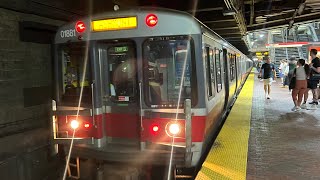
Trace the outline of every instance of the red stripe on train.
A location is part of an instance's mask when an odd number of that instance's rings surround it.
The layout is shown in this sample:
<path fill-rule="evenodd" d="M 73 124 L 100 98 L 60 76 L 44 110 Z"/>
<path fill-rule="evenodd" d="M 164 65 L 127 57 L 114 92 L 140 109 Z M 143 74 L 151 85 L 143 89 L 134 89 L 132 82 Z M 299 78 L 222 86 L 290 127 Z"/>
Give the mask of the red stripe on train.
<path fill-rule="evenodd" d="M 140 124 L 139 117 L 138 115 L 130 114 L 121 114 L 110 113 L 106 114 L 106 128 L 105 126 L 106 131 L 106 135 L 110 137 L 126 138 L 135 139 L 139 139 L 140 135 L 139 134 L 139 130 L 140 126 L 138 125 Z"/>
<path fill-rule="evenodd" d="M 102 114 L 100 115 L 95 115 L 95 125 L 93 125 L 93 120 L 92 116 L 78 116 L 78 117 L 74 115 L 62 116 L 58 116 L 58 122 L 59 130 L 58 135 L 60 138 L 60 133 L 62 137 L 66 137 L 71 138 L 73 133 L 73 130 L 70 124 L 72 120 L 77 120 L 80 126 L 76 129 L 75 133 L 75 137 L 78 138 L 89 138 L 93 137 L 97 139 L 101 138 L 103 137 L 102 120 Z"/>

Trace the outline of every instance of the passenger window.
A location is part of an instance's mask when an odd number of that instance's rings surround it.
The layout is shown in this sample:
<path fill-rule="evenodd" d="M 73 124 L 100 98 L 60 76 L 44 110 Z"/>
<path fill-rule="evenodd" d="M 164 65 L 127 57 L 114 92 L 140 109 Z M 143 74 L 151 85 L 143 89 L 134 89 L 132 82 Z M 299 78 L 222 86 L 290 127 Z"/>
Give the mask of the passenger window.
<path fill-rule="evenodd" d="M 208 97 L 212 97 L 212 92 L 211 79 L 212 81 L 211 74 L 211 64 L 213 63 L 210 63 L 210 58 L 209 51 L 210 51 L 209 47 L 206 47 L 205 49 L 204 56 L 206 71 L 206 81 L 207 91 Z"/>
<path fill-rule="evenodd" d="M 220 51 L 219 49 L 215 48 L 215 59 L 216 75 L 216 79 L 217 85 L 216 83 L 217 91 L 218 92 L 220 92 L 222 89 L 222 77 L 221 66 Z"/>
<path fill-rule="evenodd" d="M 213 94 L 214 97 L 215 95 L 216 94 L 214 90 L 215 90 L 215 77 L 214 72 L 215 74 L 214 67 L 214 50 L 210 48 L 209 51 L 209 55 L 210 67 L 210 71 L 211 79 L 210 77 L 211 81 L 211 86 Z"/>
<path fill-rule="evenodd" d="M 229 55 L 230 69 L 230 81 L 233 81 L 235 78 L 235 55 L 230 53 L 227 55 Z"/>

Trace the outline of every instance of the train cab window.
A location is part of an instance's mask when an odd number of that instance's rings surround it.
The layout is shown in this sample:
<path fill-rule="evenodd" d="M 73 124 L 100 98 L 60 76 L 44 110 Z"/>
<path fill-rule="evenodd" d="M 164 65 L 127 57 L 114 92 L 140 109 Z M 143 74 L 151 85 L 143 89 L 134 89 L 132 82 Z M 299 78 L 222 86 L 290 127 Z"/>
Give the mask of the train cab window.
<path fill-rule="evenodd" d="M 215 49 L 215 60 L 216 76 L 216 86 L 217 92 L 220 92 L 222 89 L 222 77 L 221 64 L 221 60 L 220 56 L 221 58 L 220 50 L 216 48 Z"/>
<path fill-rule="evenodd" d="M 81 106 L 87 106 L 92 104 L 91 99 L 91 82 L 92 84 L 91 76 L 89 52 L 89 50 L 84 43 L 82 44 L 77 43 L 73 44 L 63 45 L 58 48 L 60 52 L 59 61 L 59 70 L 62 75 L 61 81 L 59 85 L 62 92 L 61 102 L 59 102 L 63 105 L 74 106 L 78 106 L 79 101 L 81 98 Z"/>
<path fill-rule="evenodd" d="M 136 50 L 134 43 L 128 42 L 129 43 L 121 42 L 123 43 L 118 43 L 108 46 L 107 52 L 109 77 L 109 84 L 110 94 L 111 100 L 119 102 L 128 102 L 136 100 L 137 84 L 136 73 Z"/>
<path fill-rule="evenodd" d="M 173 108 L 178 106 L 178 100 L 180 95 L 179 106 L 182 106 L 185 99 L 192 99 L 192 103 L 194 103 L 194 98 L 192 98 L 196 91 L 196 85 L 192 86 L 195 81 L 195 77 L 192 73 L 194 66 L 192 66 L 192 49 L 193 45 L 192 40 L 186 36 L 180 36 L 178 37 L 164 37 L 150 38 L 145 41 L 143 45 L 144 53 L 143 51 L 144 65 L 144 78 L 146 103 L 152 107 L 156 108 L 157 107 Z"/>

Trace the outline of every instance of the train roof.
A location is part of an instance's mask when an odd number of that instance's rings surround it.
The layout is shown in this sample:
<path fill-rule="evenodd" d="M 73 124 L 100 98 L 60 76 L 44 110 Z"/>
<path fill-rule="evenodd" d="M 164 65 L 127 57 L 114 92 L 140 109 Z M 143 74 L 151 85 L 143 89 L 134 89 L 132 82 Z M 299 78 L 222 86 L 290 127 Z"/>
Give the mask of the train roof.
<path fill-rule="evenodd" d="M 70 22 L 59 28 L 55 37 L 55 44 L 70 42 L 77 42 L 81 41 L 92 40 L 113 39 L 114 37 L 121 38 L 143 37 L 179 35 L 200 34 L 205 33 L 220 43 L 226 46 L 235 50 L 239 51 L 233 46 L 212 30 L 190 14 L 185 12 L 171 9 L 155 7 L 135 7 L 137 8 L 115 11 L 111 11 L 81 18 L 80 17 L 79 21 Z M 120 18 L 125 18 L 127 17 L 136 17 L 137 24 L 137 28 L 124 29 L 120 30 L 109 30 L 94 32 L 92 26 L 92 21 L 98 20 L 102 20 Z M 147 15 L 151 14 L 156 15 L 158 19 L 158 23 L 155 27 L 151 27 L 147 26 L 145 20 Z M 75 27 L 77 22 L 82 21 L 87 29 L 81 33 L 77 32 Z"/>

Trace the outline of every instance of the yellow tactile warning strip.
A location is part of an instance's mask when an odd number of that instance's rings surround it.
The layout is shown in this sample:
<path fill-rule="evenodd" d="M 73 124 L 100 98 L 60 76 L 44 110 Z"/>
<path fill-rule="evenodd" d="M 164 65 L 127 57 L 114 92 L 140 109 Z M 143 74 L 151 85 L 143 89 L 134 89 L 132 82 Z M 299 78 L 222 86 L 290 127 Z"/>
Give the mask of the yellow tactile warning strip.
<path fill-rule="evenodd" d="M 235 179 L 237 180 L 246 179 L 247 158 L 248 150 L 248 144 L 250 129 L 250 125 L 252 105 L 253 90 L 254 80 L 254 75 L 255 74 L 251 73 L 248 78 L 236 101 L 217 138 L 214 144 L 214 146 L 209 153 L 206 160 L 203 164 L 201 169 L 196 178 L 196 180 L 227 179 Z"/>

